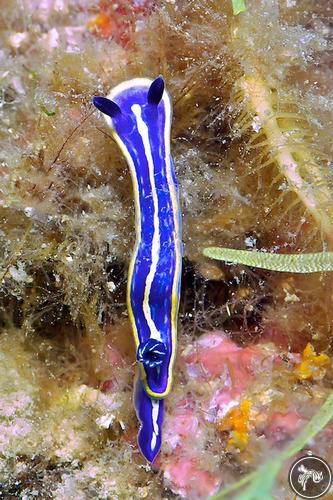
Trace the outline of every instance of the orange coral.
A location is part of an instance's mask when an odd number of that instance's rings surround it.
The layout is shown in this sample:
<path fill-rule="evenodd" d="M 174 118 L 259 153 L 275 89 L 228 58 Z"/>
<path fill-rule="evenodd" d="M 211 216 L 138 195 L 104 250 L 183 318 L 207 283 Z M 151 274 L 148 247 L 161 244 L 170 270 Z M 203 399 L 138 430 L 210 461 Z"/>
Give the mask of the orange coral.
<path fill-rule="evenodd" d="M 294 372 L 299 379 L 302 380 L 312 379 L 313 380 L 322 380 L 326 373 L 326 369 L 331 365 L 330 357 L 325 354 L 316 354 L 315 350 L 311 343 L 308 343 L 305 348 L 303 352 L 303 358 L 302 362 L 296 365 Z"/>
<path fill-rule="evenodd" d="M 228 442 L 228 448 L 235 447 L 241 450 L 245 449 L 248 443 L 249 439 L 249 424 L 251 413 L 251 403 L 247 400 L 243 400 L 238 407 L 235 407 L 230 410 L 223 419 L 218 422 L 217 426 L 220 431 L 231 431 L 231 433 Z"/>
<path fill-rule="evenodd" d="M 112 36 L 113 30 L 114 28 L 113 23 L 111 17 L 107 14 L 102 12 L 98 14 L 97 14 L 95 18 L 94 18 L 89 21 L 87 26 L 89 30 L 91 30 L 93 33 L 98 34 L 103 38 L 108 38 Z"/>
<path fill-rule="evenodd" d="M 130 39 L 132 33 L 136 31 L 136 24 L 141 15 L 149 14 L 151 7 L 150 1 L 137 2 L 133 1 L 121 1 L 116 3 L 108 1 L 101 1 L 99 4 L 99 13 L 92 19 L 88 22 L 87 26 L 90 31 L 97 36 L 104 39 L 108 39 L 113 38 L 115 41 L 123 46 L 126 46 Z"/>

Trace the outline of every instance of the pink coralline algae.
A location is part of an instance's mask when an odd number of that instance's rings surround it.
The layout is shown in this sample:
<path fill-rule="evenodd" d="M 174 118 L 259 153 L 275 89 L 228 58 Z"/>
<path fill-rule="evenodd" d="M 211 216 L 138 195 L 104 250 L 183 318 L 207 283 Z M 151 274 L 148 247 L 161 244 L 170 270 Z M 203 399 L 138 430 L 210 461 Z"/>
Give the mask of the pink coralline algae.
<path fill-rule="evenodd" d="M 238 346 L 221 333 L 217 333 L 203 335 L 194 346 L 193 352 L 187 355 L 185 360 L 189 374 L 199 379 L 222 377 L 229 371 L 230 377 L 234 379 L 237 386 L 245 386 L 249 377 L 255 372 L 255 365 L 259 363 L 262 356 L 260 354 L 260 348 L 253 346 L 243 348 Z"/>
<path fill-rule="evenodd" d="M 200 461 L 199 457 L 203 455 L 209 447 L 209 423 L 217 423 L 218 419 L 239 402 L 241 396 L 250 383 L 264 356 L 264 350 L 260 347 L 239 347 L 221 332 L 213 332 L 202 336 L 198 341 L 186 347 L 182 356 L 184 363 L 183 369 L 190 380 L 190 384 L 198 382 L 205 387 L 201 394 L 190 395 L 177 401 L 176 406 L 166 420 L 164 432 L 164 444 L 163 448 L 165 455 L 160 464 L 166 483 L 173 492 L 184 497 L 196 499 L 207 498 L 215 493 L 221 484 L 221 474 L 212 466 Z"/>
<path fill-rule="evenodd" d="M 292 404 L 283 403 L 285 409 L 280 411 L 274 406 L 276 397 L 277 405 L 281 404 L 281 393 L 272 386 L 272 379 L 275 374 L 296 380 L 293 370 L 300 358 L 298 353 L 291 353 L 285 357 L 274 344 L 267 342 L 245 347 L 239 346 L 223 333 L 217 331 L 202 335 L 198 340 L 184 347 L 179 359 L 179 368 L 188 385 L 187 397 L 182 393 L 175 396 L 165 422 L 163 452 L 156 465 L 163 473 L 166 484 L 175 493 L 185 498 L 200 499 L 213 495 L 224 482 L 225 477 L 218 468 L 218 454 L 216 454 L 216 443 L 220 441 L 220 453 L 237 451 L 241 461 L 242 453 L 249 453 L 251 442 L 251 435 L 254 443 L 260 436 L 262 445 L 279 447 L 282 443 L 293 438 L 295 431 L 300 430 L 307 421 L 294 408 Z M 224 445 L 221 440 L 224 434 L 227 440 Z M 202 455 L 206 457 L 205 461 L 199 460 Z M 246 406 L 248 412 L 243 411 Z"/>
<path fill-rule="evenodd" d="M 290 410 L 284 413 L 280 412 L 275 412 L 273 413 L 265 430 L 265 434 L 269 441 L 275 445 L 288 439 L 294 437 L 295 433 L 304 425 L 305 420 L 294 410 Z"/>
<path fill-rule="evenodd" d="M 200 460 L 207 444 L 208 437 L 204 420 L 202 416 L 198 413 L 193 400 L 180 400 L 174 411 L 167 416 L 164 428 L 164 437 L 163 450 L 165 454 L 160 461 L 159 467 L 163 472 L 165 481 L 168 487 L 175 493 L 186 498 L 197 499 L 206 498 L 214 494 L 217 490 L 221 483 L 220 476 L 217 472 L 206 467 Z"/>
<path fill-rule="evenodd" d="M 251 382 L 255 375 L 260 369 L 265 352 L 261 346 L 240 347 L 220 332 L 203 335 L 193 347 L 192 351 L 185 358 L 186 370 L 189 376 L 203 382 L 208 381 L 214 382 L 214 390 L 207 409 L 209 420 L 213 420 L 224 415 L 231 407 L 236 405 L 241 395 Z"/>
<path fill-rule="evenodd" d="M 178 445 L 183 446 L 185 442 L 190 446 L 193 436 L 198 434 L 199 418 L 195 414 L 189 404 L 188 407 L 182 408 L 181 406 L 176 409 L 174 414 L 168 416 L 167 426 L 165 431 L 164 438 L 165 444 L 164 449 L 171 451 L 177 448 Z"/>
<path fill-rule="evenodd" d="M 164 471 L 164 477 L 169 488 L 175 493 L 184 497 L 192 499 L 206 498 L 214 494 L 218 489 L 220 481 L 217 475 L 211 473 L 204 469 L 197 459 L 184 457 L 180 457 L 173 462 L 166 465 Z"/>

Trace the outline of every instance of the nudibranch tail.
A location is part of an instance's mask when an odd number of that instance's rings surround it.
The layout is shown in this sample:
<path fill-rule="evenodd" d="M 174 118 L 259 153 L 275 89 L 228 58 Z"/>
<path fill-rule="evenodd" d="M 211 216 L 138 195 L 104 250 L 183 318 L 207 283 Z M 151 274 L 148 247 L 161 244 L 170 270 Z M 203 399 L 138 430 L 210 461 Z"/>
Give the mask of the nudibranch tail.
<path fill-rule="evenodd" d="M 144 456 L 149 462 L 153 462 L 161 447 L 162 435 L 162 428 L 164 413 L 164 400 L 158 400 L 150 398 L 145 391 L 142 382 L 138 376 L 135 386 L 134 399 L 134 403 L 138 420 L 140 421 L 140 427 L 138 435 L 138 444 L 141 451 Z"/>

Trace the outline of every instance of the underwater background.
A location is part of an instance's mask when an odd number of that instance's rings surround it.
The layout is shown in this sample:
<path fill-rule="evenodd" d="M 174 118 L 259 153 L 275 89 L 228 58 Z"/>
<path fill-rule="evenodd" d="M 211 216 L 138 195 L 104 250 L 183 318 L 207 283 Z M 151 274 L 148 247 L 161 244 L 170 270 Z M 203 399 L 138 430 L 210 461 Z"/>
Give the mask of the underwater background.
<path fill-rule="evenodd" d="M 245 10 L 236 15 L 231 1 L 39 0 L 1 1 L 0 6 L 0 140 L 0 499 L 68 499 L 187 498 L 292 499 L 287 477 L 290 464 L 309 450 L 333 464 L 332 389 L 333 290 L 331 272 L 277 272 L 211 259 L 202 254 L 208 246 L 286 254 L 333 251 L 332 89 L 332 0 L 247 0 Z M 179 182 L 182 208 L 184 252 L 177 356 L 172 394 L 167 398 L 162 450 L 152 468 L 142 457 L 136 443 L 138 424 L 132 401 L 132 389 L 135 370 L 135 350 L 126 305 L 127 269 L 135 239 L 133 197 L 129 170 L 102 117 L 91 104 L 92 95 L 106 95 L 116 84 L 134 77 L 154 78 L 162 73 L 173 102 L 172 153 Z"/>

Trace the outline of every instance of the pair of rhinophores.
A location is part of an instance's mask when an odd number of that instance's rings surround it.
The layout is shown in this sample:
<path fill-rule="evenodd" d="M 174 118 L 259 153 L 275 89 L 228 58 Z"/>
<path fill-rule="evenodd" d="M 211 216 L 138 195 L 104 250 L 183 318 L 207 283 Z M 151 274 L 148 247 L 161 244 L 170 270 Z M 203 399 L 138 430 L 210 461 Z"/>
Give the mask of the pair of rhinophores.
<path fill-rule="evenodd" d="M 141 425 L 138 435 L 138 444 L 144 456 L 152 463 L 161 447 L 161 437 L 164 409 L 164 398 L 170 393 L 176 352 L 178 307 L 179 303 L 182 248 L 181 237 L 181 214 L 177 182 L 170 150 L 170 134 L 172 115 L 171 99 L 164 89 L 164 79 L 160 76 L 153 81 L 145 78 L 139 78 L 124 82 L 113 89 L 107 97 L 93 96 L 93 104 L 103 113 L 115 139 L 126 159 L 131 173 L 135 204 L 135 217 L 136 241 L 128 272 L 127 305 L 136 345 L 139 370 L 134 389 L 134 403 L 137 415 Z"/>

